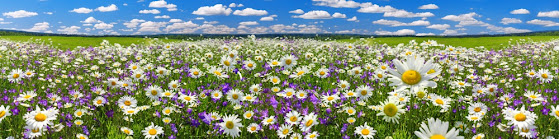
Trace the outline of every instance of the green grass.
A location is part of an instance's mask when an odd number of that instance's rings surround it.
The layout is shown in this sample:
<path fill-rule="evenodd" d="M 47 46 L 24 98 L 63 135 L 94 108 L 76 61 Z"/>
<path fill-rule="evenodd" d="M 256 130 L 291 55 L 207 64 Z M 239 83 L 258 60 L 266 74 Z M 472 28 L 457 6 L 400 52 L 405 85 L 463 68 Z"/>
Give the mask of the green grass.
<path fill-rule="evenodd" d="M 502 36 L 498 37 L 466 37 L 462 38 L 452 37 L 387 37 L 381 38 L 367 39 L 368 43 L 371 44 L 375 43 L 383 44 L 385 43 L 389 45 L 398 45 L 399 43 L 403 43 L 407 44 L 411 40 L 415 39 L 418 44 L 424 41 L 431 40 L 436 40 L 439 44 L 443 44 L 455 46 L 459 46 L 471 48 L 473 47 L 482 46 L 489 49 L 498 49 L 508 45 L 509 41 L 514 44 L 519 40 L 523 39 L 527 41 L 537 41 L 535 42 L 543 41 L 547 41 L 559 38 L 559 36 Z M 346 39 L 342 40 L 337 41 L 344 42 L 354 42 L 360 39 Z"/>
<path fill-rule="evenodd" d="M 131 37 L 76 37 L 54 36 L 0 36 L 0 39 L 4 39 L 14 41 L 19 41 L 24 42 L 31 41 L 35 42 L 39 41 L 43 41 L 48 44 L 50 44 L 52 40 L 52 45 L 61 49 L 73 49 L 79 46 L 87 47 L 90 46 L 99 46 L 103 40 L 108 40 L 111 44 L 118 43 L 123 46 L 127 46 L 133 44 L 142 44 L 151 43 L 154 39 L 137 38 Z M 170 39 L 169 40 L 162 39 L 164 42 L 179 41 Z"/>

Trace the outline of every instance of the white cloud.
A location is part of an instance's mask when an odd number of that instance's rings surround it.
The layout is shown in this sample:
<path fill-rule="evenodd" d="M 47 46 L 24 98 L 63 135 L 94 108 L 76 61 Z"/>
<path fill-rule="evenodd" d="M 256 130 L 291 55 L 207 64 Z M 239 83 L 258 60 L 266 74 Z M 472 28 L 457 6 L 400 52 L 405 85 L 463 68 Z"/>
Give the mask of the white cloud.
<path fill-rule="evenodd" d="M 3 21 L 5 19 L 1 18 L 0 17 L 0 21 Z"/>
<path fill-rule="evenodd" d="M 383 16 L 386 17 L 396 17 L 403 18 L 420 17 L 430 17 L 434 16 L 434 14 L 430 12 L 416 13 L 408 12 L 404 10 L 396 10 L 398 11 L 386 12 L 385 12 Z"/>
<path fill-rule="evenodd" d="M 539 12 L 537 16 L 538 17 L 546 17 L 559 18 L 559 11 L 550 11 L 548 12 Z"/>
<path fill-rule="evenodd" d="M 206 18 L 202 17 L 198 17 L 194 19 L 198 20 L 204 20 Z"/>
<path fill-rule="evenodd" d="M 35 32 L 48 32 L 48 30 L 50 27 L 48 22 L 42 22 L 34 24 L 35 25 L 31 28 L 24 31 Z"/>
<path fill-rule="evenodd" d="M 111 4 L 111 5 L 104 7 L 106 6 L 101 6 L 95 9 L 96 11 L 105 12 L 109 12 L 118 10 L 118 8 L 115 4 Z"/>
<path fill-rule="evenodd" d="M 171 23 L 175 23 L 182 22 L 182 20 L 180 19 L 170 19 L 169 23 L 170 22 Z"/>
<path fill-rule="evenodd" d="M 86 14 L 94 11 L 92 9 L 84 8 L 86 7 L 82 7 L 80 8 L 74 9 L 69 12 L 72 12 Z"/>
<path fill-rule="evenodd" d="M 259 23 L 255 21 L 248 21 L 246 22 L 240 22 L 239 25 L 244 26 L 258 25 Z"/>
<path fill-rule="evenodd" d="M 214 26 L 212 25 L 203 25 L 202 30 L 203 33 L 214 34 L 228 34 L 236 31 L 236 29 L 235 28 L 231 28 L 227 26 L 223 25 Z"/>
<path fill-rule="evenodd" d="M 335 18 L 346 18 L 346 16 L 347 15 L 343 14 L 337 12 L 333 14 L 332 17 Z"/>
<path fill-rule="evenodd" d="M 315 2 L 314 4 L 320 6 L 325 6 L 337 8 L 356 8 L 360 6 L 361 4 L 357 2 L 349 0 L 345 1 L 347 0 L 311 0 Z"/>
<path fill-rule="evenodd" d="M 332 18 L 330 14 L 326 11 L 317 10 L 313 11 L 310 11 L 304 14 L 297 16 L 292 16 L 296 18 L 311 19 L 330 19 Z"/>
<path fill-rule="evenodd" d="M 456 16 L 458 15 L 448 15 L 442 18 L 442 19 L 446 20 L 455 21 L 478 21 L 473 17 L 482 17 L 474 12 L 470 12 L 472 13 L 463 14 Z"/>
<path fill-rule="evenodd" d="M 165 32 L 166 30 L 167 32 L 179 29 L 184 29 L 182 30 L 189 28 L 195 28 L 199 26 L 199 25 L 192 22 L 193 21 L 189 21 L 187 22 L 174 23 L 170 25 L 169 25 L 165 28 Z"/>
<path fill-rule="evenodd" d="M 359 34 L 360 31 L 356 29 L 351 29 L 353 30 L 347 30 L 335 31 L 336 34 Z"/>
<path fill-rule="evenodd" d="M 44 12 L 44 14 L 51 15 L 54 13 L 52 12 Z"/>
<path fill-rule="evenodd" d="M 114 25 L 105 23 L 97 23 L 99 24 L 95 24 L 94 27 L 96 29 L 110 29 L 114 27 Z"/>
<path fill-rule="evenodd" d="M 16 11 L 3 13 L 3 16 L 5 16 L 9 18 L 19 18 L 30 17 L 38 15 L 38 13 L 34 12 L 30 12 L 23 10 L 20 10 Z"/>
<path fill-rule="evenodd" d="M 492 25 L 488 25 L 487 28 L 488 29 L 495 32 L 502 33 L 520 33 L 529 32 L 532 30 L 522 29 L 518 29 L 511 27 L 500 27 Z"/>
<path fill-rule="evenodd" d="M 152 1 L 149 5 L 149 7 L 156 8 L 167 8 L 168 11 L 176 11 L 177 9 L 177 5 L 168 3 L 164 0 L 161 0 L 157 1 Z"/>
<path fill-rule="evenodd" d="M 304 11 L 300 9 L 295 9 L 297 10 L 289 11 L 289 13 L 299 14 L 303 14 L 304 12 Z"/>
<path fill-rule="evenodd" d="M 276 16 L 277 18 L 277 15 L 269 15 L 271 16 L 263 17 L 259 20 L 261 21 L 273 21 Z"/>
<path fill-rule="evenodd" d="M 419 9 L 425 9 L 423 10 L 428 9 L 439 9 L 439 7 L 437 5 L 433 4 L 426 4 L 428 5 L 423 5 L 418 8 Z"/>
<path fill-rule="evenodd" d="M 160 11 L 156 9 L 152 9 L 150 10 L 143 10 L 139 11 L 139 13 L 144 14 L 159 14 L 160 12 Z"/>
<path fill-rule="evenodd" d="M 381 19 L 380 20 L 374 21 L 371 23 L 376 24 L 387 25 L 396 27 L 397 26 L 426 26 L 430 25 L 430 23 L 429 21 L 421 20 L 414 21 L 410 23 L 404 23 L 397 21 L 393 20 L 389 20 Z"/>
<path fill-rule="evenodd" d="M 530 12 L 526 9 L 518 9 L 511 11 L 510 14 L 529 14 Z"/>
<path fill-rule="evenodd" d="M 168 24 L 165 22 L 156 22 L 148 21 L 140 24 L 140 29 L 138 29 L 138 32 L 161 32 L 160 28 L 163 27 L 164 27 Z"/>
<path fill-rule="evenodd" d="M 508 24 L 517 23 L 521 23 L 523 22 L 519 19 L 513 18 L 502 18 L 501 22 L 500 23 L 507 25 Z"/>
<path fill-rule="evenodd" d="M 78 30 L 82 28 L 78 26 L 73 26 L 67 27 L 63 26 L 65 27 L 60 27 L 60 29 L 56 30 L 59 32 L 65 34 L 80 34 Z"/>
<path fill-rule="evenodd" d="M 136 28 L 139 23 L 147 22 L 144 20 L 138 19 L 134 19 L 128 22 L 124 23 L 123 24 L 128 28 Z"/>
<path fill-rule="evenodd" d="M 213 6 L 204 6 L 197 9 L 196 11 L 192 12 L 192 14 L 199 15 L 209 16 L 210 15 L 227 15 L 231 14 L 232 10 L 231 8 L 227 8 L 227 7 L 221 4 L 217 4 Z"/>
<path fill-rule="evenodd" d="M 415 31 L 410 29 L 402 29 L 395 32 L 385 31 L 375 31 L 374 33 L 377 35 L 388 35 L 395 36 L 410 35 L 415 35 Z"/>
<path fill-rule="evenodd" d="M 456 30 L 446 30 L 440 35 L 458 35 L 458 31 Z"/>
<path fill-rule="evenodd" d="M 543 20 L 536 19 L 532 20 L 525 22 L 529 24 L 541 25 L 547 27 L 559 26 L 559 23 L 547 20 Z"/>
<path fill-rule="evenodd" d="M 229 7 L 237 7 L 237 4 L 236 3 L 233 3 L 229 4 Z"/>
<path fill-rule="evenodd" d="M 381 13 L 397 11 L 398 10 L 388 5 L 386 6 L 380 6 L 376 4 L 374 4 L 367 2 L 369 3 L 366 3 L 362 4 L 360 9 L 358 9 L 358 12 L 365 13 Z"/>
<path fill-rule="evenodd" d="M 171 17 L 167 15 L 163 15 L 161 16 L 155 16 L 154 18 L 158 19 L 160 18 L 167 19 Z"/>
<path fill-rule="evenodd" d="M 356 16 L 352 16 L 354 17 L 347 19 L 347 21 L 359 22 L 359 19 L 358 21 Z"/>
<path fill-rule="evenodd" d="M 435 36 L 435 34 L 433 33 L 417 33 L 416 36 Z"/>
<path fill-rule="evenodd" d="M 232 13 L 235 15 L 244 16 L 258 16 L 267 15 L 268 13 L 267 11 L 263 10 L 257 10 L 250 8 L 246 8 L 242 10 L 236 10 Z"/>
<path fill-rule="evenodd" d="M 79 21 L 82 23 L 90 24 L 95 23 L 102 22 L 98 20 L 93 17 L 89 17 L 83 21 Z"/>
<path fill-rule="evenodd" d="M 427 28 L 441 30 L 446 30 L 451 27 L 450 26 L 449 24 L 434 24 L 426 27 Z"/>

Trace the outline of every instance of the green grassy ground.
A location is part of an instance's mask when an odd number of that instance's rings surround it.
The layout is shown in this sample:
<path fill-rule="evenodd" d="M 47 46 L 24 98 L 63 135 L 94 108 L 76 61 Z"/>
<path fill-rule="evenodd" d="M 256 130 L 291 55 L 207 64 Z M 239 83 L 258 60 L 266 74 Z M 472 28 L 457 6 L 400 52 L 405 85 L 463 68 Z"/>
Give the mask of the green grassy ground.
<path fill-rule="evenodd" d="M 515 43 L 519 40 L 523 39 L 527 41 L 547 41 L 559 38 L 559 36 L 505 36 L 503 37 L 476 37 L 456 38 L 434 37 L 389 37 L 381 38 L 367 39 L 368 42 L 372 44 L 372 43 L 376 42 L 381 44 L 396 45 L 400 43 L 407 43 L 411 40 L 415 39 L 419 43 L 429 40 L 435 40 L 439 43 L 455 46 L 470 47 L 484 46 L 484 47 L 489 49 L 493 48 L 497 49 L 508 45 L 509 41 Z M 343 42 L 354 42 L 360 39 L 354 39 L 352 40 L 348 39 L 343 40 L 337 40 Z"/>
<path fill-rule="evenodd" d="M 0 39 L 5 39 L 15 41 L 23 41 L 21 42 L 30 41 L 43 41 L 46 43 L 50 43 L 52 40 L 52 45 L 57 47 L 61 49 L 72 49 L 78 46 L 85 46 L 83 47 L 92 46 L 97 46 L 104 40 L 108 40 L 111 44 L 118 43 L 124 46 L 130 45 L 131 43 L 138 44 L 142 44 L 149 43 L 153 41 L 153 39 L 149 39 L 129 37 L 74 37 L 52 36 L 0 36 Z M 162 40 L 166 42 L 173 41 L 178 41 L 170 39 L 168 40 Z"/>

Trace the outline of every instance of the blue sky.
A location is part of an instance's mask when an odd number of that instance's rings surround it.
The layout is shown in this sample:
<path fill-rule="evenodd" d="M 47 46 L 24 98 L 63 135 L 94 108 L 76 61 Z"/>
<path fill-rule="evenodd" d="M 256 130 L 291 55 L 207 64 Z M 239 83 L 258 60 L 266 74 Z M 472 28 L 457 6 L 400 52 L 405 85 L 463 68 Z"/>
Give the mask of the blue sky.
<path fill-rule="evenodd" d="M 208 34 L 253 34 L 276 33 L 345 33 L 387 35 L 446 35 L 515 33 L 535 31 L 559 30 L 559 2 L 552 0 L 121 0 L 117 1 L 103 0 L 12 0 L 0 3 L 0 29 L 6 29 L 50 33 L 98 35 L 109 34 L 195 34 L 203 33 Z"/>

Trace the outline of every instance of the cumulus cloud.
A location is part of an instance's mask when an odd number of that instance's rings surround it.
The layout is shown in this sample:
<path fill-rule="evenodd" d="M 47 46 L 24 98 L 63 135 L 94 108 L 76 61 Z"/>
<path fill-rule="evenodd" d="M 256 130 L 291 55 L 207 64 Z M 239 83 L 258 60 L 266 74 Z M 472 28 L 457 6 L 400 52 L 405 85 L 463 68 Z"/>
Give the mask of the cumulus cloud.
<path fill-rule="evenodd" d="M 398 11 L 386 12 L 385 12 L 383 16 L 386 17 L 396 17 L 403 18 L 420 17 L 430 17 L 434 16 L 434 14 L 430 12 L 416 13 L 408 12 L 404 10 L 396 10 Z"/>
<path fill-rule="evenodd" d="M 277 18 L 277 15 L 269 15 L 271 16 L 263 17 L 259 20 L 261 21 L 273 21 L 276 16 Z"/>
<path fill-rule="evenodd" d="M 435 34 L 433 33 L 417 33 L 416 36 L 435 36 Z"/>
<path fill-rule="evenodd" d="M 532 30 L 522 29 L 518 29 L 511 27 L 500 27 L 492 25 L 488 25 L 487 28 L 488 29 L 495 32 L 502 33 L 520 33 L 529 32 Z"/>
<path fill-rule="evenodd" d="M 161 0 L 157 1 L 152 1 L 149 5 L 149 7 L 156 8 L 167 8 L 168 11 L 176 11 L 177 9 L 177 5 L 168 3 L 164 0 Z"/>
<path fill-rule="evenodd" d="M 170 25 L 168 25 L 165 29 L 165 31 L 170 32 L 168 31 L 178 30 L 182 30 L 187 29 L 192 30 L 192 28 L 195 28 L 199 26 L 199 25 L 192 22 L 193 21 L 187 21 L 189 22 L 184 22 L 174 23 Z M 184 31 L 180 31 L 183 32 L 184 34 Z M 187 30 L 186 32 L 188 32 Z"/>
<path fill-rule="evenodd" d="M 354 17 L 347 19 L 347 21 L 358 22 L 359 22 L 359 21 L 356 16 L 352 16 Z"/>
<path fill-rule="evenodd" d="M 104 7 L 106 6 L 101 6 L 95 9 L 96 11 L 105 12 L 109 12 L 118 10 L 118 8 L 115 4 L 111 4 L 111 5 Z"/>
<path fill-rule="evenodd" d="M 47 22 L 42 22 L 34 24 L 35 25 L 31 28 L 24 31 L 35 32 L 47 32 L 50 27 L 49 23 Z"/>
<path fill-rule="evenodd" d="M 148 21 L 140 24 L 140 29 L 138 29 L 138 32 L 152 32 L 157 33 L 161 32 L 160 28 L 165 27 L 167 24 L 167 22 L 156 22 Z"/>
<path fill-rule="evenodd" d="M 428 5 L 423 5 L 418 8 L 419 9 L 425 9 L 423 10 L 428 9 L 439 9 L 439 7 L 437 5 L 433 4 L 426 4 Z"/>
<path fill-rule="evenodd" d="M 393 12 L 398 10 L 388 5 L 386 6 L 380 6 L 376 4 L 369 3 L 365 3 L 363 4 L 362 4 L 360 9 L 358 9 L 358 12 L 365 13 L 378 13 Z"/>
<path fill-rule="evenodd" d="M 72 12 L 84 14 L 86 14 L 92 12 L 94 11 L 91 9 L 89 9 L 84 7 L 79 8 L 75 9 L 74 9 L 69 12 Z"/>
<path fill-rule="evenodd" d="M 375 21 L 374 21 L 371 23 L 376 24 L 387 25 L 395 27 L 400 26 L 426 26 L 430 25 L 430 23 L 429 21 L 421 20 L 414 21 L 410 23 L 404 23 L 397 21 L 393 20 L 389 20 L 382 19 Z"/>
<path fill-rule="evenodd" d="M 296 18 L 311 19 L 330 19 L 332 18 L 330 14 L 326 11 L 316 10 L 312 11 L 310 11 L 304 14 L 297 16 L 292 16 Z"/>
<path fill-rule="evenodd" d="M 446 30 L 451 27 L 450 26 L 449 24 L 434 24 L 426 27 L 427 28 L 441 30 Z"/>
<path fill-rule="evenodd" d="M 559 26 L 559 23 L 547 20 L 543 20 L 536 19 L 532 20 L 525 22 L 529 24 L 541 25 L 547 27 Z"/>
<path fill-rule="evenodd" d="M 387 35 L 396 36 L 411 35 L 415 35 L 415 31 L 410 29 L 402 29 L 394 32 L 386 31 L 375 31 L 374 33 L 377 35 Z"/>
<path fill-rule="evenodd" d="M 60 29 L 56 30 L 59 32 L 65 34 L 80 34 L 78 30 L 82 28 L 78 26 L 72 26 L 68 27 L 64 26 L 61 26 Z"/>
<path fill-rule="evenodd" d="M 232 10 L 231 8 L 227 8 L 227 7 L 221 4 L 217 4 L 213 6 L 204 6 L 197 9 L 196 11 L 192 12 L 192 14 L 199 15 L 209 16 L 212 15 L 227 15 L 231 14 Z"/>
<path fill-rule="evenodd" d="M 511 11 L 510 14 L 529 14 L 530 12 L 526 9 L 518 9 Z"/>
<path fill-rule="evenodd" d="M 250 8 L 246 8 L 242 10 L 236 10 L 232 13 L 235 15 L 244 16 L 258 16 L 267 15 L 268 13 L 267 11 L 263 10 L 258 10 Z"/>
<path fill-rule="evenodd" d="M 360 6 L 361 4 L 357 2 L 349 0 L 311 0 L 316 3 L 313 4 L 319 6 L 324 6 L 336 8 L 356 8 Z"/>
<path fill-rule="evenodd" d="M 239 25 L 244 26 L 258 25 L 259 23 L 255 21 L 247 21 L 245 22 L 240 22 Z"/>
<path fill-rule="evenodd" d="M 136 28 L 138 25 L 139 24 L 147 21 L 139 19 L 132 19 L 131 21 L 124 23 L 123 24 L 128 28 Z"/>
<path fill-rule="evenodd" d="M 335 18 L 346 18 L 346 16 L 347 15 L 343 14 L 337 12 L 333 14 L 332 17 Z"/>
<path fill-rule="evenodd" d="M 304 11 L 300 9 L 295 9 L 297 10 L 289 11 L 289 13 L 299 14 L 303 14 L 304 12 Z"/>
<path fill-rule="evenodd" d="M 519 19 L 513 18 L 502 18 L 501 22 L 499 22 L 506 25 L 509 24 L 517 23 L 521 23 L 523 22 Z"/>
<path fill-rule="evenodd" d="M 161 16 L 155 16 L 154 18 L 158 19 L 162 18 L 163 19 L 167 19 L 171 17 L 167 15 L 163 15 Z"/>
<path fill-rule="evenodd" d="M 448 15 L 442 18 L 442 19 L 446 20 L 455 21 L 475 21 L 477 20 L 473 17 L 482 17 L 474 12 L 472 12 L 470 13 L 458 15 Z"/>
<path fill-rule="evenodd" d="M 173 23 L 182 22 L 182 20 L 180 19 L 170 19 L 170 21 L 168 22 Z"/>
<path fill-rule="evenodd" d="M 159 14 L 160 12 L 160 11 L 156 9 L 153 9 L 149 10 L 140 10 L 139 13 L 144 14 Z"/>
<path fill-rule="evenodd" d="M 93 17 L 89 17 L 83 21 L 79 21 L 82 23 L 89 24 L 101 22 L 101 21 L 98 20 Z"/>
<path fill-rule="evenodd" d="M 539 12 L 537 16 L 540 17 L 546 17 L 559 18 L 559 11 L 550 11 L 548 12 Z"/>
<path fill-rule="evenodd" d="M 30 17 L 38 15 L 38 13 L 34 12 L 30 12 L 23 10 L 20 10 L 16 11 L 3 13 L 3 16 L 5 16 L 9 18 L 19 18 Z"/>
<path fill-rule="evenodd" d="M 114 25 L 113 24 L 109 24 L 105 23 L 102 22 L 102 23 L 95 24 L 94 27 L 96 29 L 110 29 L 114 27 Z"/>

